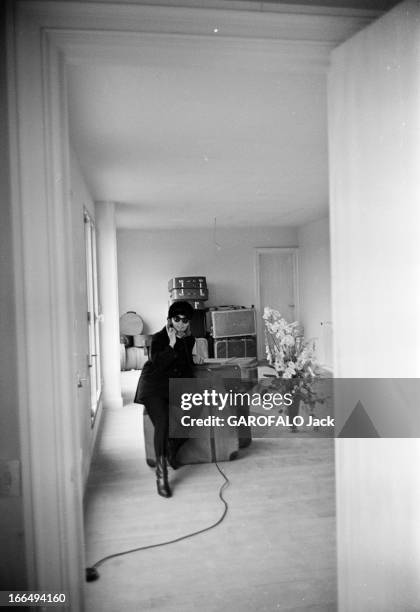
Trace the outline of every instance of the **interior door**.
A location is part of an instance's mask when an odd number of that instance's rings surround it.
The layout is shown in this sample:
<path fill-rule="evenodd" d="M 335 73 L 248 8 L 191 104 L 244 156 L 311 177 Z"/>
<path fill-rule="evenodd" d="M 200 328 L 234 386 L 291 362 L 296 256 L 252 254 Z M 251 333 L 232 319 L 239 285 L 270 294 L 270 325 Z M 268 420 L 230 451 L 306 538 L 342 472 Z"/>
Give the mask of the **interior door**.
<path fill-rule="evenodd" d="M 282 248 L 261 248 L 256 250 L 257 311 L 257 325 L 258 359 L 265 359 L 264 328 L 262 317 L 265 307 L 268 306 L 279 311 L 286 320 L 290 322 L 297 320 L 299 315 L 298 309 L 297 280 L 297 248 Z"/>

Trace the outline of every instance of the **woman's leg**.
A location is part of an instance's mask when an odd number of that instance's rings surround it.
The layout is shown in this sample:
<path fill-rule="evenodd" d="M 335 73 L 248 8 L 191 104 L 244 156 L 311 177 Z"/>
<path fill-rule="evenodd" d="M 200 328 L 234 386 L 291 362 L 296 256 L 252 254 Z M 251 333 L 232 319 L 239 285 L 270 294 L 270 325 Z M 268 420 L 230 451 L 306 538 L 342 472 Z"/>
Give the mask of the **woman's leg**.
<path fill-rule="evenodd" d="M 144 401 L 145 407 L 154 427 L 154 446 L 156 459 L 160 456 L 166 456 L 167 452 L 167 447 L 169 423 L 168 419 L 169 411 L 168 403 L 165 399 L 158 397 L 151 397 Z"/>
<path fill-rule="evenodd" d="M 168 433 L 169 426 L 168 419 L 168 414 L 169 410 L 167 400 L 159 397 L 151 397 L 144 401 L 147 412 L 154 426 L 154 444 L 156 459 L 156 472 L 157 488 L 159 495 L 166 497 L 170 497 L 172 493 L 169 486 L 168 480 L 167 463 L 166 459 L 167 455 Z"/>

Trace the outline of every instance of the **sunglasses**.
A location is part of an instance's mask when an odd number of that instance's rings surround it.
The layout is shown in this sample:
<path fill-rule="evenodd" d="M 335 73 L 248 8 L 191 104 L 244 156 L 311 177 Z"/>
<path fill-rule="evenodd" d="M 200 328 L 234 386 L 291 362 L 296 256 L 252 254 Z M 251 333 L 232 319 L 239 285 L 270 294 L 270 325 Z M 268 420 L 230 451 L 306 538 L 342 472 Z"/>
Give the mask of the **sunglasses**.
<path fill-rule="evenodd" d="M 173 320 L 178 323 L 179 322 L 187 323 L 189 322 L 189 318 L 185 316 L 178 316 L 178 315 L 173 317 Z"/>

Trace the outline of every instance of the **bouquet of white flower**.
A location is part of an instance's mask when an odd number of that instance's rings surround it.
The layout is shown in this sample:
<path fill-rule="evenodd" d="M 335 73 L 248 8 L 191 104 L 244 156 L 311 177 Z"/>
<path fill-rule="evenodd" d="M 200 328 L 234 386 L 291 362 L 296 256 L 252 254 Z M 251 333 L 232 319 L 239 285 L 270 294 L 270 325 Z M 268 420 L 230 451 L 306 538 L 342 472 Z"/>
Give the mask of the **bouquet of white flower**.
<path fill-rule="evenodd" d="M 308 404 L 312 404 L 317 401 L 310 382 L 314 381 L 317 364 L 315 357 L 313 341 L 304 341 L 301 325 L 297 322 L 288 323 L 278 311 L 265 306 L 263 317 L 265 328 L 265 343 L 268 362 L 275 370 L 277 378 L 288 379 L 300 379 L 291 386 L 293 394 Z"/>
<path fill-rule="evenodd" d="M 278 311 L 265 306 L 263 317 L 265 325 L 265 340 L 267 357 L 269 364 L 273 366 L 278 376 L 282 378 L 307 377 L 314 377 L 314 369 L 316 365 L 313 341 L 312 345 L 308 342 L 304 342 L 301 331 L 301 327 L 298 322 L 288 323 L 281 315 Z"/>

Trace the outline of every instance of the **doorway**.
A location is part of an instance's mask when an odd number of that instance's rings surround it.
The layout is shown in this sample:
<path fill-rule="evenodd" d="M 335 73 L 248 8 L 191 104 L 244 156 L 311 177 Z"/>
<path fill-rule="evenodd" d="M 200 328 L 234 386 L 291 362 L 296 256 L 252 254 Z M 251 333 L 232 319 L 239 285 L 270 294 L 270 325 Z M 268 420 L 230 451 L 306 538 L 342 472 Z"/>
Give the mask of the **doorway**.
<path fill-rule="evenodd" d="M 14 138 L 12 156 L 16 170 L 14 190 L 15 225 L 19 227 L 14 272 L 17 279 L 25 278 L 18 300 L 25 322 L 34 322 L 33 304 L 37 309 L 37 329 L 33 325 L 23 330 L 26 368 L 19 375 L 20 390 L 19 414 L 23 429 L 23 453 L 27 461 L 23 463 L 26 511 L 25 538 L 35 543 L 31 553 L 38 587 L 47 586 L 70 593 L 72 609 L 83 610 L 83 532 L 81 524 L 82 485 L 79 470 L 80 448 L 77 417 L 74 410 L 77 396 L 73 364 L 73 314 L 71 306 L 71 269 L 69 221 L 68 132 L 65 97 L 66 91 L 65 62 L 77 62 L 94 52 L 95 44 L 105 56 L 108 46 L 122 57 L 125 51 L 120 34 L 129 46 L 138 39 L 163 34 L 178 35 L 181 42 L 185 32 L 208 41 L 214 29 L 213 16 L 206 10 L 198 16 L 183 9 L 181 21 L 172 6 L 155 12 L 149 7 L 126 5 L 101 7 L 100 23 L 92 8 L 55 3 L 42 3 L 42 12 L 37 4 L 18 3 L 15 38 L 11 37 L 11 57 L 16 42 L 16 56 L 10 63 L 11 105 L 19 120 L 12 128 Z M 279 48 L 282 61 L 297 69 L 309 59 L 324 71 L 330 47 L 338 42 L 335 37 L 324 44 L 314 44 L 310 37 L 312 20 L 293 15 L 279 22 L 285 39 L 298 23 L 301 54 L 290 53 L 289 45 L 282 42 Z M 226 22 L 226 28 L 221 30 L 229 43 L 242 37 L 272 39 L 273 15 L 264 15 L 259 30 L 255 29 L 255 14 L 238 20 L 232 12 L 227 11 L 220 15 Z M 274 297 L 263 293 L 259 301 L 260 305 Z M 44 333 L 40 347 L 39 332 Z M 18 173 L 25 180 L 20 184 Z M 318 52 L 314 61 L 314 47 Z"/>
<path fill-rule="evenodd" d="M 257 319 L 258 358 L 265 359 L 264 325 L 262 317 L 265 307 L 269 307 L 279 311 L 284 318 L 289 322 L 297 321 L 299 317 L 298 276 L 298 248 L 271 247 L 269 248 L 256 248 L 255 253 L 256 277 L 256 290 L 258 310 L 260 315 Z"/>

